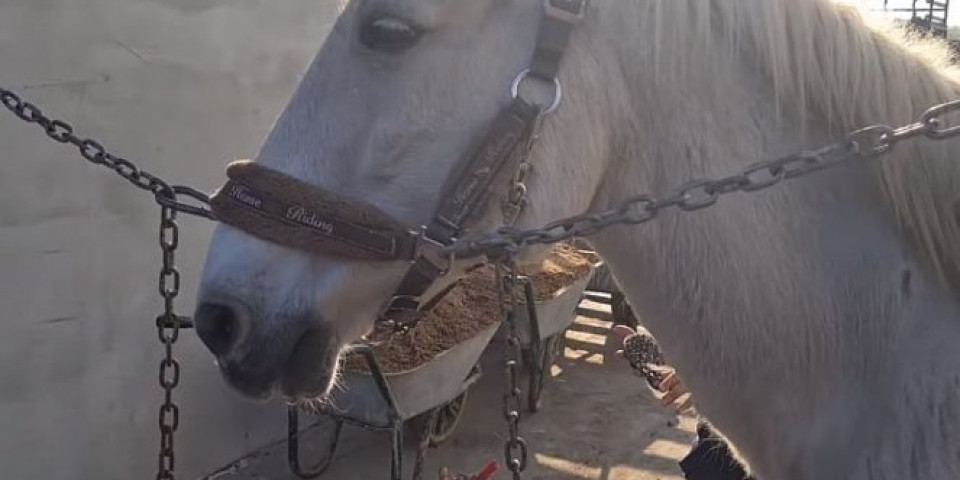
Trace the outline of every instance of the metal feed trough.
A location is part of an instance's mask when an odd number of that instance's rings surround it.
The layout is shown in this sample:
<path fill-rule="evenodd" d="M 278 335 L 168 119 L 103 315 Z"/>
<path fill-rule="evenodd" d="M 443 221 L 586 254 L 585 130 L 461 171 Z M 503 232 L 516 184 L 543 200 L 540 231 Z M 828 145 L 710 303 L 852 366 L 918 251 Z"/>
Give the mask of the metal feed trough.
<path fill-rule="evenodd" d="M 469 387 L 476 382 L 481 373 L 479 359 L 500 325 L 495 323 L 477 333 L 473 337 L 446 350 L 427 362 L 411 370 L 385 374 L 370 345 L 357 345 L 354 349 L 366 359 L 370 373 L 349 372 L 344 374 L 342 384 L 326 407 L 321 407 L 316 413 L 332 418 L 335 423 L 326 457 L 311 471 L 306 471 L 301 465 L 299 457 L 299 412 L 297 407 L 288 408 L 288 458 L 291 471 L 301 478 L 314 478 L 323 474 L 329 467 L 335 452 L 343 424 L 348 423 L 375 430 L 388 430 L 392 433 L 391 480 L 401 480 L 403 473 L 402 462 L 403 426 L 416 418 L 421 426 L 420 437 L 412 479 L 421 478 L 426 449 L 449 438 L 461 416 Z"/>
<path fill-rule="evenodd" d="M 587 287 L 601 262 L 598 260 L 593 263 L 591 273 L 555 292 L 552 298 L 545 300 L 536 300 L 531 281 L 524 277 L 519 278 L 524 288 L 524 302 L 515 306 L 514 314 L 516 319 L 524 366 L 528 373 L 528 410 L 534 412 L 540 409 L 541 395 L 546 375 L 555 358 L 560 355 L 565 331 L 575 322 L 577 309 Z M 594 252 L 580 251 L 595 257 Z"/>
<path fill-rule="evenodd" d="M 391 480 L 400 480 L 403 474 L 402 455 L 404 425 L 414 422 L 419 428 L 419 441 L 412 479 L 421 478 L 425 453 L 429 446 L 438 445 L 450 437 L 461 416 L 469 389 L 481 376 L 479 359 L 502 324 L 498 322 L 485 328 L 469 339 L 454 346 L 414 369 L 396 373 L 385 373 L 371 347 L 365 344 L 356 345 L 353 350 L 364 357 L 370 373 L 348 372 L 342 375 L 342 386 L 333 395 L 330 402 L 313 412 L 334 419 L 334 425 L 326 456 L 309 472 L 301 464 L 299 446 L 299 407 L 290 407 L 288 411 L 288 458 L 291 471 L 300 478 L 314 478 L 324 474 L 331 465 L 343 424 L 348 423 L 369 429 L 390 431 L 392 436 L 391 467 Z M 545 375 L 556 356 L 564 332 L 575 320 L 577 307 L 599 261 L 594 263 L 591 273 L 560 289 L 550 299 L 537 301 L 529 278 L 520 277 L 526 301 L 515 306 L 513 313 L 517 326 L 524 367 L 529 372 L 528 407 L 532 412 L 538 410 Z"/>

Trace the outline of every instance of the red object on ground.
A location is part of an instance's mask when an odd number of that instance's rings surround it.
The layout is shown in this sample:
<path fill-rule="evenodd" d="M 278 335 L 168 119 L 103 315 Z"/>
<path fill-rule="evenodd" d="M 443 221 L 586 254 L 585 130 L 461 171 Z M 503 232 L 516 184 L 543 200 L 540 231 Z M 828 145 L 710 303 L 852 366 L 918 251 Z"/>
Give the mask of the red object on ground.
<path fill-rule="evenodd" d="M 474 480 L 490 480 L 499 467 L 497 461 L 490 461 L 474 478 Z"/>

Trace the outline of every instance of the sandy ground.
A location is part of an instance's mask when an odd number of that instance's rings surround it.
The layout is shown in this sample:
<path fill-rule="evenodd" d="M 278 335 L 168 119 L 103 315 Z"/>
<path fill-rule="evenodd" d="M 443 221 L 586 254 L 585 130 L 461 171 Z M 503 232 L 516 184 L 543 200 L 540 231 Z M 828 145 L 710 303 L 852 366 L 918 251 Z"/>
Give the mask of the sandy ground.
<path fill-rule="evenodd" d="M 689 450 L 695 423 L 693 418 L 676 416 L 661 407 L 639 378 L 632 374 L 624 361 L 614 356 L 616 343 L 608 333 L 610 326 L 608 305 L 586 300 L 581 307 L 581 315 L 567 333 L 564 357 L 558 360 L 545 388 L 541 410 L 533 416 L 524 412 L 521 429 L 531 448 L 531 462 L 524 479 L 649 480 L 682 480 L 677 463 Z M 494 342 L 482 358 L 484 377 L 470 390 L 465 413 L 452 438 L 427 454 L 425 479 L 434 480 L 441 465 L 460 472 L 476 472 L 489 460 L 502 461 L 502 444 L 507 427 L 500 414 L 500 401 L 504 382 L 500 344 Z M 389 477 L 390 434 L 346 426 L 331 468 L 323 478 L 332 480 L 385 479 Z M 292 480 L 297 478 L 287 470 L 285 442 L 264 448 L 205 479 L 212 480 Z M 306 462 L 316 462 L 323 455 L 330 424 L 322 419 L 306 417 L 310 422 L 319 421 L 305 433 L 302 448 Z M 405 471 L 408 479 L 412 468 L 414 435 L 408 434 L 406 443 Z M 502 468 L 497 478 L 507 478 L 507 472 Z"/>

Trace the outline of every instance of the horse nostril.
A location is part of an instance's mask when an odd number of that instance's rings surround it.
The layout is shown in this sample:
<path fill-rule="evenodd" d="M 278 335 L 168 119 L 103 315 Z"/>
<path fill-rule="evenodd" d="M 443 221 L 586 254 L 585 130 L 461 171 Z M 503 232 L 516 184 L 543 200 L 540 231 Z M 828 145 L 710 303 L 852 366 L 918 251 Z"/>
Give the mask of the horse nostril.
<path fill-rule="evenodd" d="M 195 328 L 202 341 L 212 353 L 218 357 L 225 356 L 235 344 L 238 338 L 240 330 L 240 317 L 236 310 L 230 307 L 213 303 L 202 303 L 197 308 L 195 315 Z"/>

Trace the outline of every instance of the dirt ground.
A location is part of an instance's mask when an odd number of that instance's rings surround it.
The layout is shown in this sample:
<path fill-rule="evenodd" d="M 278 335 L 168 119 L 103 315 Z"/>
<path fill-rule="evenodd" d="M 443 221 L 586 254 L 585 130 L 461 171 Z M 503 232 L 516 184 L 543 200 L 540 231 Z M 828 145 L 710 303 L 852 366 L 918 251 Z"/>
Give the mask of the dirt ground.
<path fill-rule="evenodd" d="M 566 333 L 564 356 L 557 361 L 544 389 L 542 409 L 536 414 L 522 413 L 521 430 L 531 449 L 530 464 L 523 478 L 531 480 L 683 480 L 676 463 L 689 451 L 695 423 L 693 418 L 677 416 L 659 406 L 640 378 L 633 375 L 625 362 L 615 357 L 616 343 L 608 333 L 611 326 L 609 311 L 602 294 L 591 293 L 581 306 L 579 319 Z M 503 440 L 506 430 L 500 404 L 504 381 L 501 344 L 495 341 L 487 350 L 481 363 L 485 375 L 470 389 L 464 414 L 452 438 L 427 452 L 424 480 L 434 480 L 441 465 L 454 471 L 475 473 L 491 459 L 502 463 Z M 389 478 L 390 438 L 389 433 L 368 431 L 346 425 L 332 465 L 323 478 L 333 480 L 374 480 Z M 292 480 L 297 478 L 287 468 L 285 442 L 266 447 L 209 476 L 204 480 Z M 302 457 L 307 464 L 318 461 L 323 452 L 330 422 L 307 417 L 306 422 L 319 422 L 302 435 Z M 413 434 L 406 436 L 405 478 L 409 478 L 413 463 Z M 502 468 L 495 478 L 506 479 L 508 472 Z"/>

